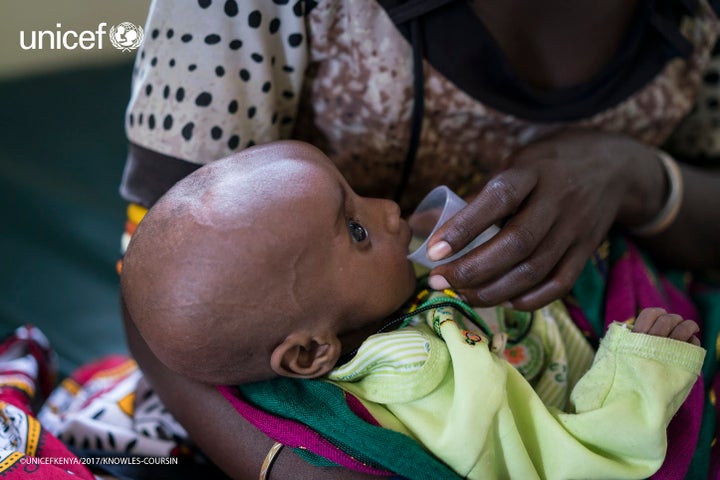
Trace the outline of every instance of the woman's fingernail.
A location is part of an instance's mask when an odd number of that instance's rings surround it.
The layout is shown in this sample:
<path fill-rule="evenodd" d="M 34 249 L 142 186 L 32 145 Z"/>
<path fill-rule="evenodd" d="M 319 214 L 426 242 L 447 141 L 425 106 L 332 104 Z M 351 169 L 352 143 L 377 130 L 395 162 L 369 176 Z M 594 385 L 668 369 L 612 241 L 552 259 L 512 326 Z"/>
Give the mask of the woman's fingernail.
<path fill-rule="evenodd" d="M 435 290 L 443 290 L 451 287 L 448 282 L 443 276 L 439 275 L 433 275 L 429 277 L 428 282 L 431 288 Z"/>
<path fill-rule="evenodd" d="M 445 241 L 440 241 L 427 249 L 427 257 L 432 261 L 436 261 L 441 260 L 450 254 L 452 250 L 451 246 Z"/>

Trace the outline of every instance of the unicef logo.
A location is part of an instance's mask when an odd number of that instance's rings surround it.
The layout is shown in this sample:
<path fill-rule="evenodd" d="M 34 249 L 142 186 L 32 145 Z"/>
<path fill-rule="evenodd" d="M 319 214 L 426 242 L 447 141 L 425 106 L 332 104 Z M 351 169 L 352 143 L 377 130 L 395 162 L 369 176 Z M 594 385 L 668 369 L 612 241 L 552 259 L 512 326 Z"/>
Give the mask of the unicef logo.
<path fill-rule="evenodd" d="M 133 23 L 127 22 L 123 22 L 110 28 L 109 35 L 110 41 L 114 47 L 122 51 L 126 52 L 137 49 L 142 43 L 144 36 L 142 27 L 134 25 Z"/>

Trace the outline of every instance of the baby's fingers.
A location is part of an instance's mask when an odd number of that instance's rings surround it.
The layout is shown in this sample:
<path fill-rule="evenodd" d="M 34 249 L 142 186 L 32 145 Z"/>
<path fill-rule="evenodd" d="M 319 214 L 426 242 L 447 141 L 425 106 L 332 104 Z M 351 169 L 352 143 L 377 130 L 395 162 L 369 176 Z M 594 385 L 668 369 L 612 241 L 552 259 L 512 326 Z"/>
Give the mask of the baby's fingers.
<path fill-rule="evenodd" d="M 659 308 L 644 308 L 639 314 L 634 324 L 633 331 L 637 333 L 650 333 L 650 331 L 659 317 L 667 314 L 666 310 Z M 668 330 L 669 333 L 672 330 Z"/>
<path fill-rule="evenodd" d="M 699 327 L 695 321 L 683 319 L 680 315 L 674 314 L 668 314 L 663 308 L 646 308 L 641 311 L 634 324 L 633 331 L 637 333 L 645 333 L 651 335 L 670 338 L 700 346 L 700 342 L 697 336 L 699 332 Z"/>
<path fill-rule="evenodd" d="M 700 342 L 696 334 L 699 334 L 699 326 L 694 320 L 683 320 L 673 329 L 669 337 L 678 340 L 691 343 L 700 347 Z"/>

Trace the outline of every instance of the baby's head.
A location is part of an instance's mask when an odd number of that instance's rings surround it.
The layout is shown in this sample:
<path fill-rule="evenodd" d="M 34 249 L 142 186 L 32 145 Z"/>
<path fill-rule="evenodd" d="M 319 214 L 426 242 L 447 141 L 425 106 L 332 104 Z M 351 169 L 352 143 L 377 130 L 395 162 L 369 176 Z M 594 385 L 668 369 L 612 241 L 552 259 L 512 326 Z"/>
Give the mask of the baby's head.
<path fill-rule="evenodd" d="M 201 168 L 174 186 L 147 214 L 134 233 L 123 263 L 122 292 L 131 318 L 155 355 L 169 368 L 188 377 L 209 383 L 232 384 L 266 379 L 277 375 L 311 378 L 327 374 L 341 354 L 356 347 L 408 299 L 416 285 L 413 270 L 406 257 L 411 232 L 394 202 L 357 196 L 327 156 L 310 145 L 292 140 L 254 147 Z"/>

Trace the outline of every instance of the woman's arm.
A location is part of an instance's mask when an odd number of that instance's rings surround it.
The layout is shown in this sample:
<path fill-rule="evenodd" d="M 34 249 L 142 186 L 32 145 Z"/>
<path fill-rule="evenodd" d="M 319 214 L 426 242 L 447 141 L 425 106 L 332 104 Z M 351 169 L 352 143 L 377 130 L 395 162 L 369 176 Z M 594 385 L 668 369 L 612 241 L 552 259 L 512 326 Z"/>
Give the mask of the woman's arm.
<path fill-rule="evenodd" d="M 674 266 L 692 269 L 720 268 L 720 169 L 702 169 L 682 164 L 680 165 L 684 186 L 684 192 L 678 217 L 665 231 L 657 235 L 643 239 L 643 244 L 662 262 Z"/>
<path fill-rule="evenodd" d="M 199 383 L 185 378 L 166 368 L 152 353 L 138 332 L 128 314 L 123 301 L 122 308 L 123 318 L 128 344 L 132 354 L 140 366 L 145 376 L 169 410 L 188 432 L 197 445 L 227 474 L 238 480 L 257 479 L 264 459 L 274 442 L 241 417 L 213 385 Z M 321 468 L 312 466 L 290 451 L 284 449 L 277 456 L 268 479 L 312 478 L 319 480 L 352 480 L 373 479 L 378 477 L 354 472 L 337 467 Z"/>

